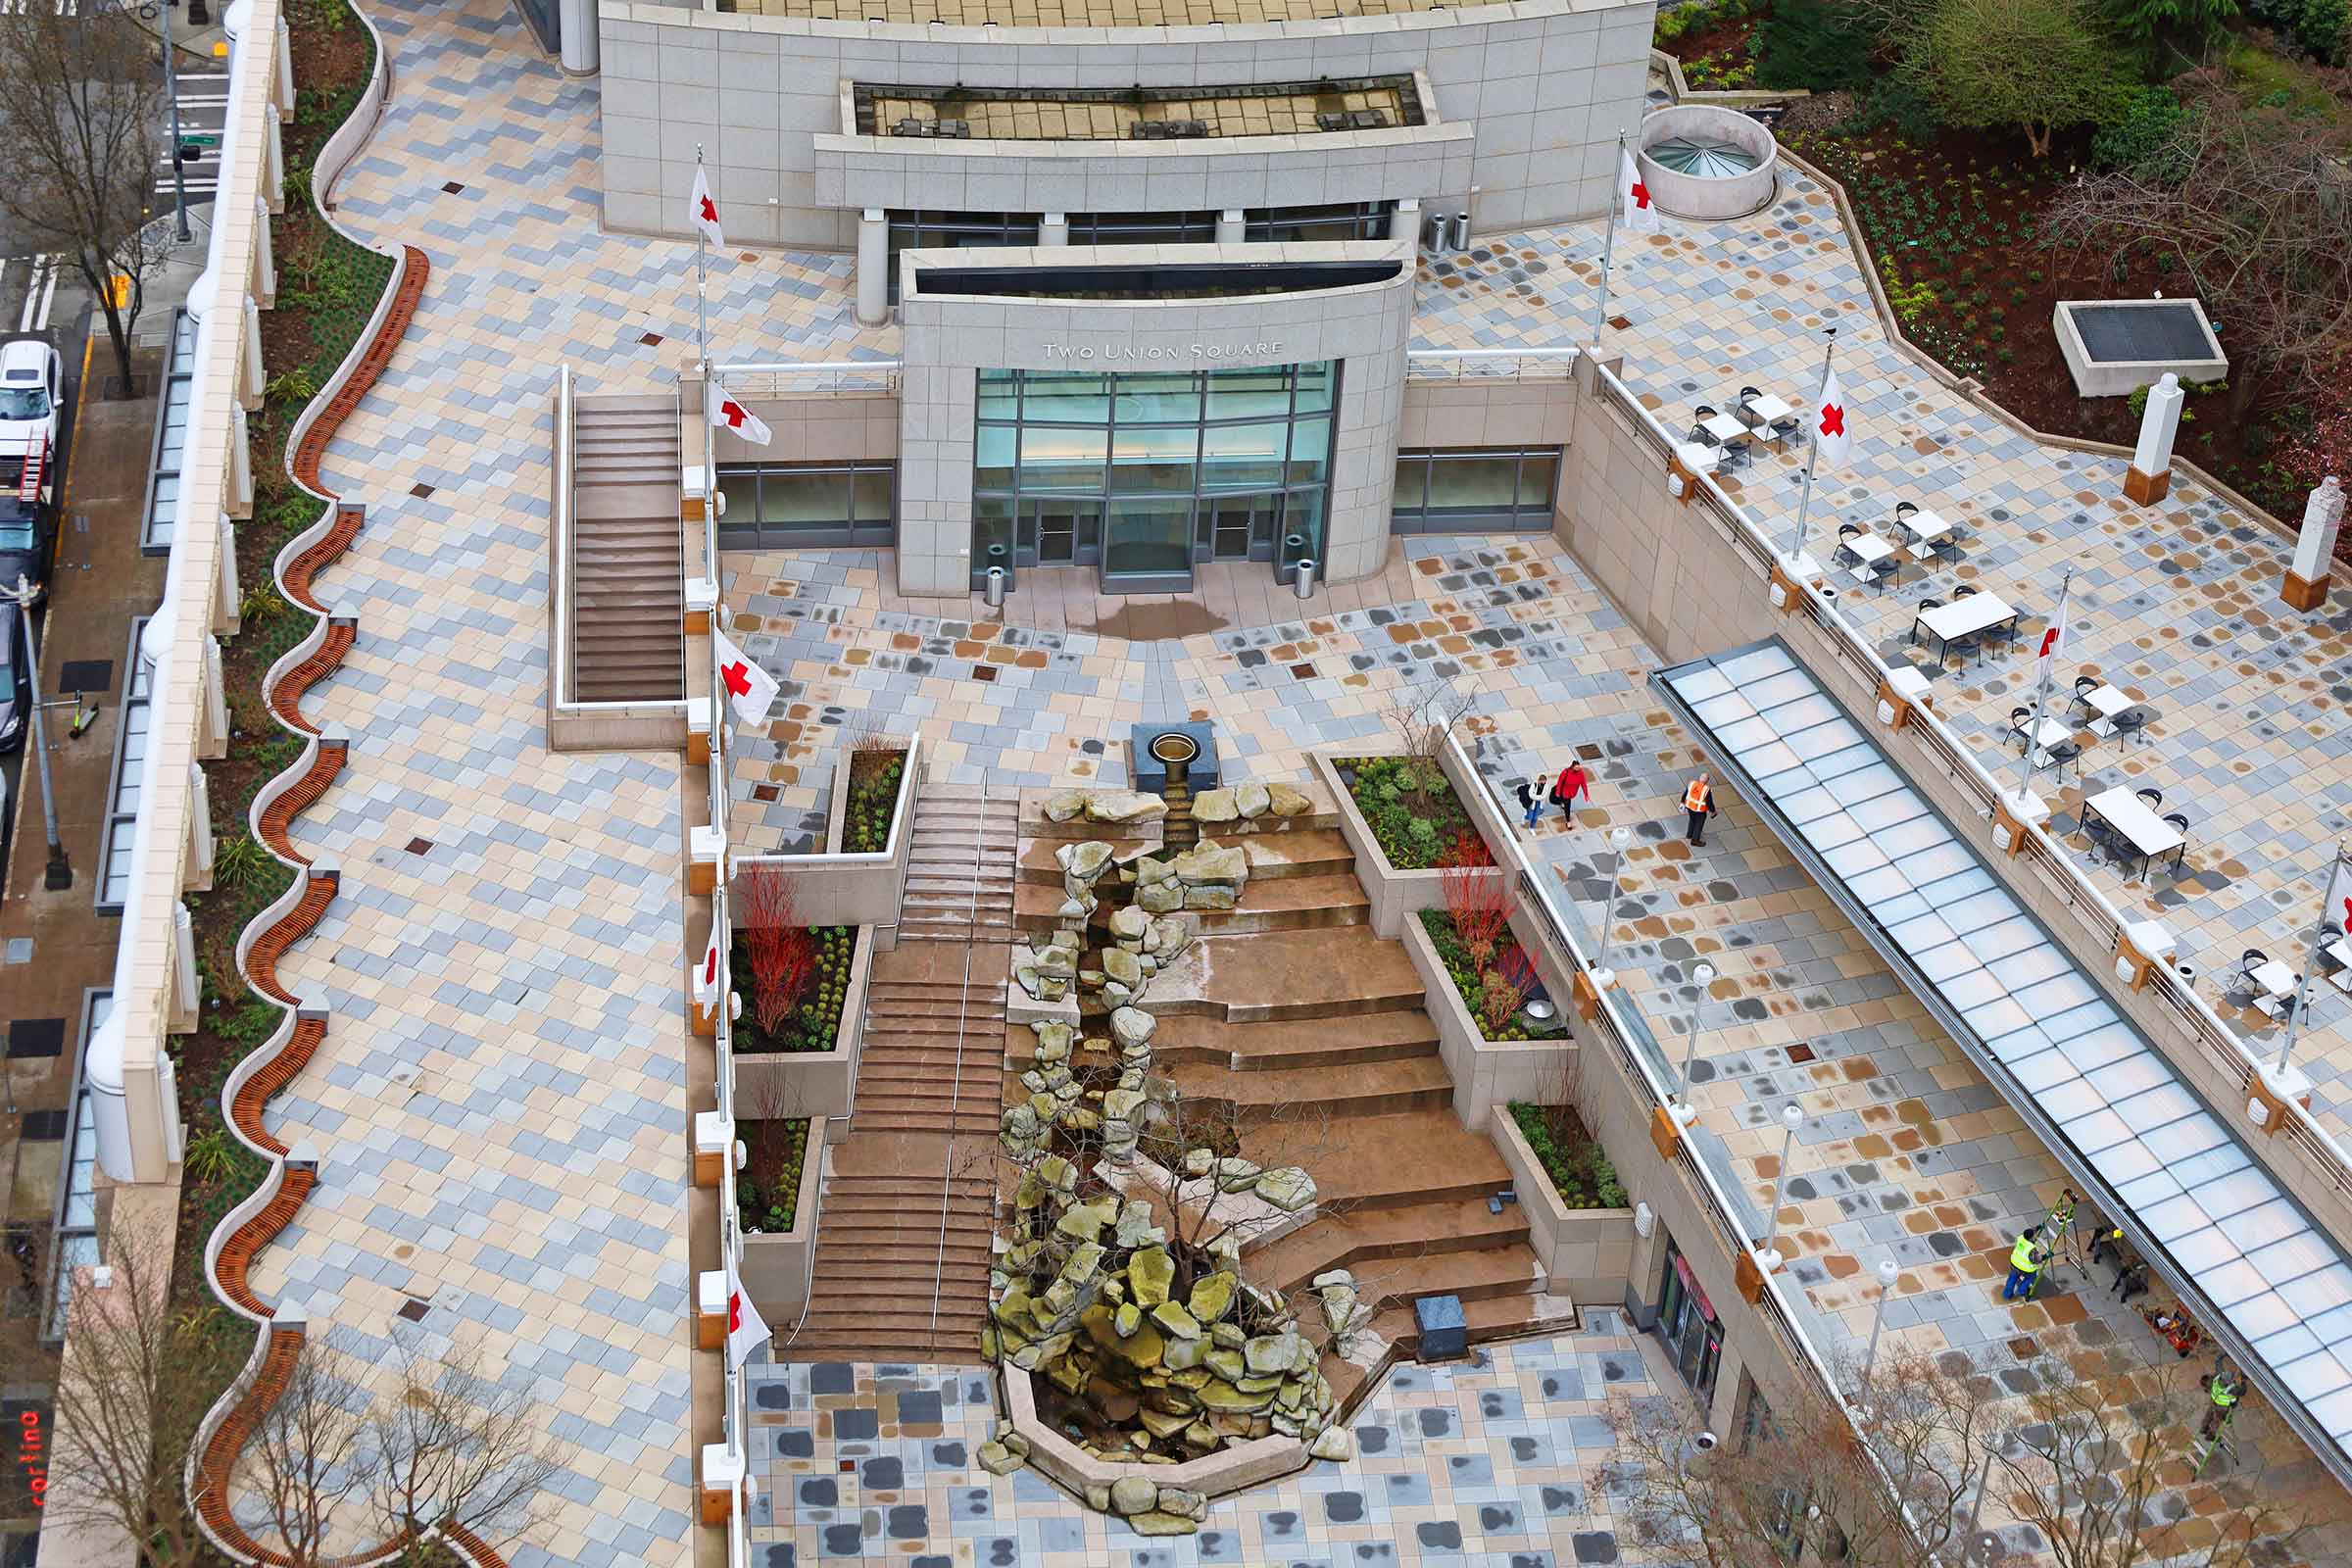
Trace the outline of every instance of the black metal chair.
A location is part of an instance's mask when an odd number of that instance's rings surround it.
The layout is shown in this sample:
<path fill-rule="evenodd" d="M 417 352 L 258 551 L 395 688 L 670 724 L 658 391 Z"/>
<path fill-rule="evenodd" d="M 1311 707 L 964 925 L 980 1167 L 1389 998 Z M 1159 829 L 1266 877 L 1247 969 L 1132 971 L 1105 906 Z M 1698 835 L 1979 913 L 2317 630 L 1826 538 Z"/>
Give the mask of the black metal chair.
<path fill-rule="evenodd" d="M 1977 594 L 1981 590 L 1974 584 L 1960 584 L 1955 588 L 1954 593 L 1955 600 Z"/>
<path fill-rule="evenodd" d="M 2175 851 L 2173 865 L 2174 874 L 2178 876 L 2182 868 L 2189 826 L 2189 819 L 2184 813 L 2176 812 L 2167 814 L 2161 819 L 2180 832 L 2182 842 Z"/>
<path fill-rule="evenodd" d="M 2074 683 L 2074 704 L 2088 710 L 2088 694 L 2103 684 L 2098 678 L 2090 676 L 2078 676 Z"/>
<path fill-rule="evenodd" d="M 1948 639 L 1944 647 L 1944 660 L 1947 664 L 1955 655 L 1965 661 L 1972 659 L 1981 665 L 1983 659 L 1983 638 L 1981 633 L 1968 633 Z"/>
<path fill-rule="evenodd" d="M 2160 808 L 2163 803 L 2163 795 L 2161 789 L 2150 786 L 2138 788 L 2134 793 L 2136 797 L 2147 804 L 2151 808 Z"/>
<path fill-rule="evenodd" d="M 2103 820 L 2094 816 L 2084 816 L 2082 826 L 2090 847 L 2094 863 L 2107 863 L 2124 851 L 2114 830 Z"/>
<path fill-rule="evenodd" d="M 2267 962 L 2267 955 L 2261 950 L 2250 950 L 2242 951 L 2237 978 L 2240 983 L 2231 990 L 2241 991 L 2250 998 L 2261 994 L 2261 988 L 2254 978 L 2254 971 Z"/>
<path fill-rule="evenodd" d="M 2132 736 L 2139 736 L 2144 744 L 2145 738 L 2144 730 L 2150 716 L 2143 709 L 2134 708 L 2124 710 L 2111 720 L 2119 741 L 2119 746 L 2128 745 Z"/>
<path fill-rule="evenodd" d="M 1842 523 L 1838 526 L 1837 532 L 1838 543 L 1836 549 L 1836 554 L 1840 557 L 1851 557 L 1852 553 L 1848 541 L 1861 535 L 1866 531 L 1861 525 L 1853 523 Z"/>
<path fill-rule="evenodd" d="M 2008 734 L 2019 742 L 2021 758 L 2031 744 L 2028 721 L 2032 715 L 2032 710 L 2025 708 L 2013 708 L 2009 713 Z"/>
<path fill-rule="evenodd" d="M 2083 749 L 2072 738 L 2054 743 L 2046 750 L 2047 765 L 2062 772 L 2067 764 L 2075 764 L 2078 781 L 2081 776 L 2081 760 Z"/>
<path fill-rule="evenodd" d="M 1723 443 L 1718 449 L 1721 468 L 1727 471 L 1735 470 L 1745 466 L 1753 454 L 1747 438 L 1740 437 Z"/>
<path fill-rule="evenodd" d="M 1910 640 L 1915 647 L 1919 643 L 1920 627 L 1919 616 L 1923 616 L 1928 612 L 1942 606 L 1946 601 L 1936 597 L 1930 596 L 1922 599 L 1917 607 L 1914 624 L 1911 630 Z"/>

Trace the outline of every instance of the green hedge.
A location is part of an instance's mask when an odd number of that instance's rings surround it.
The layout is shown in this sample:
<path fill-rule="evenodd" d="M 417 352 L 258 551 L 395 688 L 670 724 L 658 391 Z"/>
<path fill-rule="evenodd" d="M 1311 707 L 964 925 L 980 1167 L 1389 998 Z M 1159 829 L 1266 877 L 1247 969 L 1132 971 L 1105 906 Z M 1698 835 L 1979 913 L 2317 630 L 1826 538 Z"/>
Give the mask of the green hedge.
<path fill-rule="evenodd" d="M 1570 1209 L 1614 1209 L 1628 1206 L 1628 1197 L 1613 1166 L 1597 1142 L 1585 1135 L 1571 1112 L 1570 1123 L 1580 1140 L 1565 1148 L 1554 1137 L 1550 1125 L 1551 1108 L 1514 1101 L 1508 1107 L 1521 1133 L 1548 1176 L 1564 1206 Z"/>

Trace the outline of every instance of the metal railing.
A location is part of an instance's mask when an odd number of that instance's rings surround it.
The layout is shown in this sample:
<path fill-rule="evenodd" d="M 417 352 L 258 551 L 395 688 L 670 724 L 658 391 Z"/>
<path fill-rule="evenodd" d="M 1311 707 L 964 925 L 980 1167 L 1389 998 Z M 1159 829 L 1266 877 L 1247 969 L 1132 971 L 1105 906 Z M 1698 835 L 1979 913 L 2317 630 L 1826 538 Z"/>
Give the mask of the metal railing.
<path fill-rule="evenodd" d="M 905 362 L 879 359 L 808 362 L 746 362 L 712 365 L 711 373 L 725 383 L 727 390 L 740 398 L 774 398 L 848 391 L 898 391 Z"/>
<path fill-rule="evenodd" d="M 971 982 L 972 953 L 978 934 L 978 896 L 980 889 L 981 858 L 986 839 L 987 780 L 984 772 L 980 784 L 981 793 L 973 848 L 972 877 L 968 906 L 969 930 L 963 948 L 956 1051 L 951 1085 L 948 1137 L 943 1164 L 934 1287 L 930 1320 L 933 1343 L 937 1341 L 939 1308 L 944 1280 L 944 1257 L 960 1109 L 960 1087 Z"/>
<path fill-rule="evenodd" d="M 2037 823 L 2026 826 L 2025 845 L 2018 858 L 2074 918 L 2090 945 L 2111 956 L 2130 921 Z M 2168 962 L 2153 965 L 2145 988 L 2175 1012 L 2198 1049 L 2241 1089 L 2253 1083 L 2260 1061 L 2243 1041 Z M 1934 767 L 1966 795 L 1974 808 L 1988 820 L 2006 791 L 1934 710 L 1915 705 L 1904 731 Z M 1809 583 L 1799 583 L 1792 612 L 1823 636 L 1790 645 L 1802 658 L 1808 648 L 1823 648 L 1875 689 L 1891 678 L 1892 668 L 1836 608 L 1835 599 Z M 2352 1200 L 2352 1159 L 2304 1105 L 2289 1100 L 2282 1133 L 2335 1192 Z M 1782 557 L 1768 536 L 1710 474 L 1697 474 L 1695 496 L 1724 526 L 1733 544 L 1753 564 L 1760 579 L 1769 575 Z M 1638 431 L 1664 456 L 1678 447 L 1669 431 L 1607 367 L 1594 367 L 1602 401 L 1626 411 Z"/>
<path fill-rule="evenodd" d="M 1545 346 L 1509 349 L 1444 350 L 1415 348 L 1407 353 L 1407 380 L 1562 379 L 1571 375 L 1581 350 L 1573 346 Z"/>

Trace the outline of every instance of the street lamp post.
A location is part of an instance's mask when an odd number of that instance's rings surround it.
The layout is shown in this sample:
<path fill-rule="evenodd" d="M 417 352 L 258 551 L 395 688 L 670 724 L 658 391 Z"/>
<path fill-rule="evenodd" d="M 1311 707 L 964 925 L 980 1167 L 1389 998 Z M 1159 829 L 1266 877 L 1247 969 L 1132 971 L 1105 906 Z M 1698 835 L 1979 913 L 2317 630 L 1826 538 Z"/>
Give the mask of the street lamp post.
<path fill-rule="evenodd" d="M 1711 964 L 1702 960 L 1693 967 L 1691 977 L 1696 987 L 1687 1037 L 1686 1049 L 1678 1077 L 1677 1097 L 1681 1102 L 1671 1108 L 1677 1122 L 1688 1125 L 1695 1119 L 1695 1110 L 1690 1102 L 1690 1084 L 1700 1010 L 1706 998 L 1707 990 L 1717 972 Z"/>
<path fill-rule="evenodd" d="M 1859 1389 L 1860 1402 L 1866 1409 L 1887 1302 L 1899 1274 L 1898 1265 L 1890 1258 L 1881 1260 L 1875 1268 L 1881 1285 Z"/>
<path fill-rule="evenodd" d="M 1777 1232 L 1777 1215 L 1785 1194 L 1794 1136 L 1804 1120 L 1804 1112 L 1792 1101 L 1781 1113 L 1785 1134 L 1771 1207 L 1767 1215 L 1768 1245 Z M 1756 1264 L 1765 1273 L 1775 1272 L 1785 1260 L 1777 1248 L 1767 1245 L 1756 1252 Z"/>
<path fill-rule="evenodd" d="M 1620 825 L 1610 829 L 1609 843 L 1613 852 L 1613 862 L 1609 897 L 1604 910 L 1603 933 L 1593 976 L 1595 984 L 1606 987 L 1614 977 L 1608 965 L 1608 956 L 1612 943 L 1615 911 L 1624 859 L 1633 838 L 1630 828 Z"/>
<path fill-rule="evenodd" d="M 28 743 L 34 753 L 38 773 L 48 852 L 43 887 L 50 892 L 71 888 L 73 879 L 69 858 L 62 842 L 47 753 L 36 649 L 29 610 L 42 593 L 21 571 L 11 594 L 22 623 L 25 644 L 30 714 Z"/>
<path fill-rule="evenodd" d="M 172 145 L 172 150 L 175 199 L 175 240 L 183 245 L 192 239 L 188 219 L 182 150 L 184 145 L 176 83 L 175 60 L 172 29 L 172 2 L 168 0 L 160 8 L 163 50 L 163 64 L 170 105 Z M 205 13 L 203 0 L 189 0 L 189 16 L 192 23 L 202 25 L 209 20 Z"/>

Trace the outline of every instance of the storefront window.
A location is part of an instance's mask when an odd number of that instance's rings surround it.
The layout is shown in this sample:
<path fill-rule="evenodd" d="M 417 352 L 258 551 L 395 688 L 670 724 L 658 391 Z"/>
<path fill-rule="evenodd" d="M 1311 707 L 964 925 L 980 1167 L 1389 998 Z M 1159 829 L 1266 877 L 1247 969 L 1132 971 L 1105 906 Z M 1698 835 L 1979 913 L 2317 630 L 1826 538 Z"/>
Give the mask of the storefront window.
<path fill-rule="evenodd" d="M 893 541 L 896 465 L 880 461 L 820 464 L 743 465 L 720 468 L 717 487 L 725 502 L 717 529 L 722 549 L 762 549 L 890 545 Z"/>
<path fill-rule="evenodd" d="M 979 532 L 984 519 L 1010 519 L 1017 564 L 1099 564 L 1111 586 L 1140 587 L 1139 579 L 1182 581 L 1196 559 L 1286 560 L 1319 554 L 1329 472 L 1336 365 L 1255 366 L 1130 373 L 981 371 L 975 450 L 975 572 L 986 569 Z M 981 502 L 1009 504 L 1004 515 Z"/>
<path fill-rule="evenodd" d="M 1655 1330 L 1680 1374 L 1704 1404 L 1712 1398 L 1721 1359 L 1723 1338 L 1720 1321 L 1676 1244 L 1670 1238 L 1667 1247 L 1668 1265 L 1665 1294 Z"/>
<path fill-rule="evenodd" d="M 1548 531 L 1552 526 L 1560 448 L 1535 449 L 1409 449 L 1398 452 L 1393 527 L 1396 532 Z"/>

